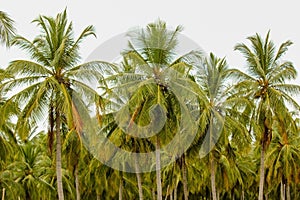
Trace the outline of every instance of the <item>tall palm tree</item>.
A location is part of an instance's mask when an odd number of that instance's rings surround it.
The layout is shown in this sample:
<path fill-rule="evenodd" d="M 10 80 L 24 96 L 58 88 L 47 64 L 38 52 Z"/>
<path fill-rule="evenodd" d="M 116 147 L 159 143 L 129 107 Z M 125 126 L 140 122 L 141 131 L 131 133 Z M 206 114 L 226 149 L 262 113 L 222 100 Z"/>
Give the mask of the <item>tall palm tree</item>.
<path fill-rule="evenodd" d="M 229 80 L 235 77 L 238 71 L 234 69 L 229 69 L 225 59 L 217 58 L 212 52 L 207 59 L 206 57 L 204 64 L 196 73 L 196 80 L 204 93 L 205 94 L 200 94 L 202 108 L 199 119 L 199 124 L 201 132 L 206 136 L 202 140 L 202 145 L 199 152 L 201 157 L 208 155 L 208 160 L 211 178 L 211 191 L 213 200 L 217 200 L 216 179 L 216 173 L 218 166 L 215 164 L 224 157 L 220 153 L 222 148 L 229 145 L 229 137 L 233 130 L 238 134 L 243 134 L 246 139 L 247 137 L 247 129 L 241 122 L 244 120 L 236 120 L 238 117 L 245 118 L 240 111 L 245 109 L 249 104 L 246 99 L 230 96 L 231 87 L 229 87 Z M 237 136 L 233 136 L 233 138 Z"/>
<path fill-rule="evenodd" d="M 0 43 L 5 44 L 7 46 L 9 46 L 11 40 L 15 34 L 14 21 L 8 15 L 8 14 L 2 11 L 0 11 Z"/>
<path fill-rule="evenodd" d="M 177 78 L 183 82 L 183 78 L 189 83 L 189 72 L 191 68 L 198 60 L 201 56 L 200 51 L 192 51 L 175 59 L 176 54 L 175 50 L 178 43 L 178 36 L 183 27 L 179 26 L 174 30 L 168 30 L 165 22 L 159 20 L 158 22 L 148 24 L 146 28 L 133 31 L 128 33 L 129 39 L 128 49 L 123 54 L 124 62 L 129 68 L 129 72 L 123 72 L 115 76 L 107 78 L 107 81 L 112 81 L 113 88 L 109 92 L 116 90 L 116 93 L 109 93 L 116 96 L 111 96 L 110 99 L 115 99 L 115 102 L 127 100 L 124 104 L 128 106 L 131 116 L 129 125 L 126 120 L 128 114 L 125 109 L 118 111 L 119 120 L 118 125 L 124 125 L 128 128 L 134 127 L 134 123 L 142 127 L 153 121 L 149 115 L 154 105 L 159 105 L 160 108 L 168 112 L 166 123 L 158 133 L 154 136 L 153 135 L 146 141 L 147 145 L 151 150 L 156 152 L 155 160 L 156 164 L 157 192 L 157 199 L 162 199 L 161 166 L 161 154 L 160 149 L 175 135 L 177 130 L 175 127 L 179 127 L 180 117 L 180 104 L 185 105 L 187 104 L 180 99 L 176 98 L 172 90 L 168 85 L 170 80 Z M 179 81 L 177 87 L 183 91 L 191 92 L 185 85 Z M 157 118 L 155 123 L 158 123 L 160 119 Z M 146 142 L 141 138 L 140 143 Z M 159 123 L 154 125 L 159 127 Z"/>
<path fill-rule="evenodd" d="M 255 102 L 256 107 L 254 111 L 254 120 L 253 129 L 261 148 L 260 163 L 259 200 L 263 200 L 265 169 L 264 165 L 265 159 L 265 153 L 272 139 L 272 133 L 273 117 L 287 112 L 287 108 L 286 103 L 295 108 L 298 109 L 300 108 L 298 104 L 290 95 L 297 95 L 300 91 L 300 86 L 286 83 L 286 81 L 295 80 L 297 73 L 292 63 L 287 61 L 281 61 L 282 56 L 287 52 L 288 48 L 292 43 L 291 41 L 287 41 L 281 44 L 277 52 L 274 44 L 269 38 L 271 32 L 268 32 L 265 39 L 262 39 L 260 35 L 256 34 L 247 38 L 251 43 L 250 47 L 242 43 L 236 45 L 234 49 L 241 52 L 244 56 L 247 63 L 248 73 L 242 75 L 243 79 L 237 86 L 243 94 Z"/>
<path fill-rule="evenodd" d="M 39 16 L 34 22 L 41 28 L 41 34 L 36 37 L 32 42 L 25 38 L 20 36 L 16 37 L 12 44 L 16 45 L 25 50 L 30 54 L 32 61 L 28 60 L 18 60 L 12 61 L 6 70 L 7 73 L 13 75 L 16 79 L 8 80 L 4 83 L 3 91 L 8 92 L 9 99 L 5 102 L 8 104 L 14 101 L 19 102 L 22 109 L 17 122 L 16 129 L 19 139 L 26 140 L 28 131 L 31 125 L 41 123 L 44 118 L 48 118 L 49 131 L 48 132 L 50 149 L 52 149 L 52 144 L 55 134 L 56 142 L 56 168 L 58 197 L 60 200 L 64 199 L 62 179 L 62 164 L 61 145 L 62 145 L 61 134 L 62 122 L 64 118 L 70 130 L 75 130 L 79 133 L 82 128 L 79 117 L 78 111 L 74 101 L 81 102 L 81 96 L 87 100 L 96 101 L 98 96 L 94 89 L 88 85 L 89 81 L 100 79 L 101 66 L 100 62 L 89 62 L 81 65 L 77 65 L 80 59 L 79 52 L 79 46 L 83 39 L 91 35 L 95 35 L 93 26 L 89 26 L 83 30 L 79 37 L 75 40 L 73 34 L 73 25 L 67 21 L 67 12 L 58 13 L 56 17 Z"/>

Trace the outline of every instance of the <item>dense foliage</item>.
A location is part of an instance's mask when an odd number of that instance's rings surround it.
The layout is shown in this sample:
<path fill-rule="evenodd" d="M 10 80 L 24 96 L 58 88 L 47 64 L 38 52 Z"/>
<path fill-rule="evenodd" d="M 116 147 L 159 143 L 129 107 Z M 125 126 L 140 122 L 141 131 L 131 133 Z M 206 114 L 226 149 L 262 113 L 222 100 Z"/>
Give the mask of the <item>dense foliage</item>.
<path fill-rule="evenodd" d="M 95 35 L 93 26 L 87 26 L 75 40 L 72 22 L 68 22 L 66 10 L 54 17 L 40 16 L 33 21 L 40 29 L 40 33 L 31 41 L 16 34 L 13 20 L 4 12 L 0 11 L 0 42 L 7 47 L 14 45 L 28 52 L 29 60 L 12 60 L 8 66 L 2 66 L 0 73 L 0 184 L 1 199 L 78 199 L 212 199 L 300 199 L 300 121 L 299 116 L 300 106 L 294 98 L 300 93 L 300 86 L 290 83 L 297 78 L 297 72 L 292 62 L 281 59 L 293 42 L 287 41 L 277 47 L 270 38 L 270 31 L 264 38 L 257 34 L 247 38 L 250 44 L 239 43 L 233 48 L 243 54 L 247 68 L 245 72 L 230 67 L 224 58 L 219 58 L 212 53 L 206 55 L 200 50 L 193 50 L 183 55 L 176 54 L 182 26 L 169 30 L 164 22 L 159 20 L 140 30 L 128 32 L 128 48 L 119 54 L 123 59 L 118 63 L 111 63 L 104 61 L 94 61 L 80 64 L 80 44 L 86 37 Z M 156 152 L 155 164 L 153 172 L 140 173 L 142 163 L 136 163 L 135 168 L 139 173 L 132 173 L 116 170 L 102 163 L 84 145 L 86 138 L 82 108 L 95 114 L 91 120 L 97 123 L 98 133 L 104 135 L 117 146 L 129 152 Z M 179 146 L 174 149 L 172 157 L 177 157 L 175 161 L 161 167 L 164 152 L 159 152 L 179 133 L 182 141 L 193 136 L 193 141 L 181 155 Z M 126 130 L 137 126 L 144 127 L 151 123 L 160 126 L 162 120 L 164 124 L 157 134 L 144 138 L 126 134 Z M 154 105 L 159 105 L 165 115 L 164 119 L 152 114 Z M 101 144 L 98 151 L 110 159 L 116 159 L 115 154 L 102 148 Z M 183 119 L 187 111 L 192 112 L 192 117 Z M 128 106 L 128 110 L 120 110 L 120 104 Z M 182 129 L 182 123 L 186 124 L 186 129 Z M 47 123 L 47 129 L 40 126 Z M 180 91 L 180 98 L 176 92 Z"/>

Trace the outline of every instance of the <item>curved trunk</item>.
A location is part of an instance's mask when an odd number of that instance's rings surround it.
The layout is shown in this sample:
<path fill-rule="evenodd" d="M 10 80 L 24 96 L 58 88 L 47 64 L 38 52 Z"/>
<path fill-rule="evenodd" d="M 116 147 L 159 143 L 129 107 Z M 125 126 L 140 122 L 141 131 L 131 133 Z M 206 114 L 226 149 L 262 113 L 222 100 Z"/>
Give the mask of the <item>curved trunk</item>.
<path fill-rule="evenodd" d="M 63 188 L 62 179 L 62 169 L 61 152 L 61 143 L 60 126 L 60 115 L 59 111 L 56 111 L 56 167 L 57 185 L 58 199 L 60 200 L 64 200 Z"/>
<path fill-rule="evenodd" d="M 182 161 L 182 166 L 183 182 L 184 198 L 186 200 L 188 200 L 188 194 L 189 196 L 188 188 L 187 173 L 187 168 L 185 162 L 185 157 L 183 154 Z"/>
<path fill-rule="evenodd" d="M 161 165 L 160 161 L 161 163 L 160 156 L 160 142 L 158 136 L 156 139 L 156 169 L 157 185 L 157 200 L 162 200 L 162 193 L 161 176 Z"/>
<path fill-rule="evenodd" d="M 259 190 L 259 196 L 258 200 L 263 200 L 264 183 L 264 172 L 265 174 L 264 167 L 264 160 L 265 150 L 263 146 L 262 147 L 261 153 L 260 166 L 260 175 Z"/>

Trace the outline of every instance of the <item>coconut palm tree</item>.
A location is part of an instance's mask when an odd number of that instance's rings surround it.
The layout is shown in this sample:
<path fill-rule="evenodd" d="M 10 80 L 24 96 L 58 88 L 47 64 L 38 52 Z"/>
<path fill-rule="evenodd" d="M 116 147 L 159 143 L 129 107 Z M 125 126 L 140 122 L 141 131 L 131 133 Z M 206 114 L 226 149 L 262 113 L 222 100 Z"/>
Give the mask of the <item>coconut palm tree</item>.
<path fill-rule="evenodd" d="M 196 73 L 196 80 L 201 88 L 199 91 L 204 91 L 204 94 L 200 94 L 202 107 L 200 111 L 199 126 L 202 133 L 202 142 L 197 145 L 201 144 L 200 153 L 201 159 L 208 154 L 208 162 L 211 178 L 211 191 L 213 200 L 217 200 L 216 177 L 216 172 L 220 166 L 217 166 L 216 163 L 222 163 L 224 164 L 227 159 L 222 153 L 221 149 L 229 145 L 229 136 L 236 137 L 235 134 L 240 134 L 244 136 L 244 138 L 249 138 L 248 132 L 241 119 L 246 117 L 239 111 L 244 110 L 249 106 L 249 102 L 245 99 L 233 96 L 230 95 L 231 87 L 229 87 L 229 79 L 233 79 L 239 71 L 233 69 L 229 69 L 225 59 L 218 58 L 212 53 L 204 60 L 204 65 L 200 67 Z M 226 163 L 227 167 L 229 164 L 227 161 Z"/>
<path fill-rule="evenodd" d="M 2 11 L 0 11 L 0 43 L 5 44 L 7 46 L 9 46 L 11 40 L 15 34 L 14 21 L 8 15 L 8 14 Z"/>
<path fill-rule="evenodd" d="M 161 166 L 160 149 L 175 135 L 177 130 L 175 127 L 179 127 L 180 117 L 180 104 L 184 105 L 188 104 L 182 100 L 177 98 L 170 87 L 169 82 L 175 80 L 181 80 L 192 84 L 189 78 L 189 72 L 194 64 L 200 59 L 201 53 L 197 51 L 192 51 L 175 59 L 176 54 L 175 50 L 177 46 L 179 33 L 183 30 L 179 25 L 175 30 L 168 30 L 164 21 L 159 21 L 148 24 L 145 29 L 139 29 L 128 33 L 129 39 L 128 49 L 123 54 L 124 62 L 130 71 L 120 73 L 107 79 L 108 85 L 114 85 L 109 91 L 112 96 L 108 97 L 115 102 L 122 102 L 129 107 L 129 111 L 132 117 L 127 124 L 127 110 L 123 109 L 118 111 L 119 121 L 115 123 L 130 129 L 136 124 L 141 127 L 145 126 L 154 120 L 149 116 L 149 112 L 153 111 L 153 106 L 158 105 L 161 109 L 155 110 L 158 112 L 164 110 L 168 112 L 166 123 L 167 125 L 162 126 L 156 135 L 149 137 L 150 140 L 140 139 L 141 144 L 147 144 L 148 149 L 143 150 L 156 151 L 156 162 L 157 199 L 162 199 Z M 178 90 L 190 92 L 190 88 L 188 88 L 182 83 L 178 82 Z M 154 124 L 159 128 L 160 124 Z M 159 117 L 155 122 L 159 122 Z"/>
<path fill-rule="evenodd" d="M 274 44 L 269 38 L 271 32 L 268 32 L 265 39 L 262 39 L 260 35 L 257 34 L 248 38 L 252 46 L 248 46 L 244 43 L 240 43 L 235 46 L 235 50 L 240 51 L 244 56 L 246 60 L 248 72 L 243 74 L 243 79 L 237 86 L 244 95 L 254 101 L 256 106 L 255 110 L 253 111 L 254 121 L 253 128 L 256 140 L 260 142 L 261 151 L 260 160 L 259 200 L 263 200 L 265 169 L 264 165 L 265 159 L 265 153 L 271 141 L 273 129 L 272 130 L 273 122 L 273 116 L 280 115 L 288 111 L 286 104 L 287 103 L 298 110 L 300 108 L 297 102 L 293 99 L 291 95 L 297 95 L 300 91 L 300 86 L 286 83 L 286 81 L 294 80 L 297 74 L 296 70 L 291 62 L 287 61 L 281 61 L 282 56 L 287 52 L 288 48 L 292 43 L 291 41 L 287 41 L 281 44 L 277 51 Z"/>
<path fill-rule="evenodd" d="M 67 21 L 67 11 L 60 13 L 55 17 L 40 16 L 34 21 L 41 29 L 41 34 L 36 37 L 32 42 L 22 36 L 17 36 L 12 43 L 27 51 L 33 60 L 18 60 L 12 61 L 5 71 L 16 78 L 7 81 L 3 83 L 3 91 L 6 91 L 9 98 L 6 102 L 8 106 L 12 101 L 19 102 L 21 109 L 21 113 L 18 117 L 18 121 L 16 125 L 16 131 L 20 140 L 26 140 L 29 128 L 34 124 L 42 123 L 44 118 L 48 118 L 49 131 L 48 132 L 50 149 L 52 149 L 52 144 L 55 134 L 56 148 L 56 167 L 58 198 L 64 200 L 62 178 L 62 161 L 61 148 L 62 142 L 61 137 L 62 121 L 65 120 L 69 130 L 74 130 L 78 132 L 82 131 L 82 126 L 75 101 L 81 103 L 81 96 L 87 100 L 97 101 L 98 96 L 94 89 L 88 85 L 89 81 L 100 79 L 101 66 L 106 64 L 98 62 L 91 62 L 79 65 L 78 64 L 80 58 L 79 53 L 79 47 L 84 38 L 95 34 L 93 26 L 89 26 L 83 30 L 79 37 L 75 40 L 73 34 L 73 25 Z"/>
<path fill-rule="evenodd" d="M 144 70 L 139 74 L 143 76 L 146 75 L 147 79 L 142 80 L 146 83 L 152 80 L 154 84 L 146 85 L 146 87 L 140 87 L 136 94 L 133 95 L 142 97 L 146 94 L 146 104 L 144 104 L 138 117 L 139 122 L 143 121 L 148 114 L 151 104 L 156 103 L 163 107 L 169 114 L 167 121 L 168 125 L 165 125 L 163 131 L 155 137 L 152 141 L 155 145 L 156 151 L 156 162 L 157 194 L 157 199 L 162 199 L 161 168 L 160 164 L 161 160 L 159 151 L 163 142 L 172 135 L 174 135 L 174 128 L 170 127 L 176 127 L 176 121 L 178 121 L 179 114 L 176 110 L 178 109 L 178 103 L 183 103 L 173 95 L 171 90 L 168 86 L 167 79 L 172 79 L 171 74 L 168 70 L 173 70 L 179 73 L 178 77 L 184 77 L 188 78 L 189 72 L 193 64 L 195 64 L 201 56 L 201 52 L 192 51 L 174 60 L 175 47 L 176 48 L 178 42 L 178 36 L 182 30 L 182 27 L 178 26 L 175 30 L 167 30 L 165 22 L 158 21 L 155 23 L 148 24 L 146 29 L 136 31 L 129 33 L 129 50 L 124 53 L 123 55 L 128 63 L 133 64 L 134 73 Z M 185 199 L 188 198 L 187 186 L 185 184 Z M 141 105 L 144 103 L 140 101 L 137 105 Z M 182 89 L 184 89 L 182 84 Z M 134 98 L 131 99 L 135 101 Z"/>
<path fill-rule="evenodd" d="M 281 192 L 282 199 L 291 200 L 291 194 L 290 189 L 292 184 L 296 182 L 297 178 L 296 174 L 299 169 L 300 156 L 299 145 L 299 139 L 300 139 L 298 134 L 299 128 L 296 123 L 291 114 L 292 113 L 285 113 L 291 115 L 280 115 L 276 116 L 276 121 L 274 127 L 274 138 L 271 144 L 270 143 L 270 148 L 267 154 L 266 166 L 268 169 L 267 180 L 270 185 L 276 188 L 280 183 L 282 187 Z"/>

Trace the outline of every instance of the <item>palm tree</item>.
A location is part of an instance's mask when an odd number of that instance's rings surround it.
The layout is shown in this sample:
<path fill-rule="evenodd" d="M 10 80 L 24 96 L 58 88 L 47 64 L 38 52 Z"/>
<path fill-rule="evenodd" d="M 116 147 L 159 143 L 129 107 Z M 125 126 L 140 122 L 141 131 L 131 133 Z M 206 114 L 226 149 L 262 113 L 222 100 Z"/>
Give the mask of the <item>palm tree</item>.
<path fill-rule="evenodd" d="M 20 153 L 15 161 L 9 165 L 7 170 L 11 172 L 16 183 L 18 183 L 22 186 L 24 193 L 19 193 L 20 197 L 27 199 L 34 199 L 45 198 L 49 197 L 49 194 L 54 191 L 54 188 L 42 178 L 41 179 L 42 174 L 48 166 L 46 165 L 51 165 L 51 161 L 48 157 L 44 156 L 45 154 L 40 150 L 42 149 L 37 146 L 41 144 L 34 145 L 33 143 L 27 143 L 27 144 L 20 146 Z M 36 188 L 40 188 L 37 192 Z"/>
<path fill-rule="evenodd" d="M 297 179 L 296 175 L 299 168 L 300 157 L 299 144 L 299 139 L 298 133 L 299 129 L 290 112 L 289 115 L 282 115 L 276 116 L 276 121 L 274 131 L 274 138 L 270 146 L 269 151 L 267 155 L 266 166 L 268 169 L 267 179 L 268 183 L 276 188 L 280 182 L 285 190 L 281 190 L 282 199 L 290 200 L 291 198 L 290 186 L 295 183 Z"/>
<path fill-rule="evenodd" d="M 202 141 L 202 145 L 199 152 L 201 159 L 208 154 L 208 162 L 211 178 L 211 185 L 212 199 L 217 200 L 216 175 L 217 168 L 216 163 L 226 161 L 221 153 L 221 148 L 225 147 L 229 145 L 229 137 L 233 131 L 237 134 L 242 134 L 246 139 L 248 136 L 246 127 L 242 124 L 243 120 L 238 121 L 237 119 L 245 118 L 240 111 L 245 109 L 249 104 L 247 100 L 230 95 L 231 88 L 228 86 L 230 78 L 234 78 L 238 71 L 233 69 L 229 69 L 224 58 L 222 60 L 211 53 L 208 58 L 206 58 L 203 66 L 197 70 L 196 79 L 202 89 L 198 91 L 204 91 L 204 94 L 199 94 L 201 100 L 202 110 L 200 111 L 199 126 L 202 134 L 205 133 L 206 135 Z M 233 135 L 232 138 L 237 137 Z"/>
<path fill-rule="evenodd" d="M 282 43 L 277 51 L 273 42 L 269 40 L 270 33 L 269 31 L 266 37 L 264 40 L 258 34 L 248 37 L 252 47 L 249 47 L 245 44 L 242 43 L 235 46 L 235 50 L 240 51 L 246 59 L 248 69 L 248 73 L 243 75 L 243 79 L 237 86 L 244 95 L 255 102 L 256 107 L 253 113 L 255 123 L 253 125 L 254 132 L 258 141 L 260 141 L 261 152 L 260 159 L 260 170 L 259 193 L 259 200 L 263 200 L 265 169 L 264 165 L 265 159 L 265 153 L 271 141 L 273 129 L 272 130 L 273 122 L 273 117 L 287 112 L 287 108 L 286 103 L 297 109 L 300 108 L 298 104 L 290 95 L 294 95 L 299 94 L 300 88 L 298 85 L 288 84 L 285 82 L 296 78 L 296 71 L 292 63 L 287 61 L 281 62 L 281 58 L 285 54 L 292 42 L 288 41 Z"/>
<path fill-rule="evenodd" d="M 128 33 L 129 39 L 128 51 L 123 52 L 124 63 L 128 68 L 127 72 L 122 72 L 117 75 L 108 78 L 107 81 L 113 83 L 108 85 L 114 85 L 109 91 L 111 96 L 108 98 L 114 102 L 123 102 L 128 99 L 124 104 L 129 107 L 129 111 L 132 116 L 128 123 L 126 116 L 129 115 L 125 109 L 118 111 L 119 121 L 115 124 L 130 128 L 135 128 L 135 123 L 142 128 L 154 120 L 149 116 L 149 112 L 153 111 L 153 106 L 157 105 L 161 108 L 158 112 L 163 110 L 168 112 L 166 123 L 158 133 L 154 136 L 150 136 L 149 140 L 139 139 L 140 144 L 147 144 L 148 149 L 146 148 L 139 150 L 155 151 L 156 174 L 157 190 L 157 199 L 162 199 L 161 166 L 161 154 L 160 149 L 175 135 L 177 130 L 175 127 L 179 127 L 180 117 L 180 104 L 187 105 L 181 98 L 177 99 L 168 82 L 176 77 L 183 82 L 178 81 L 178 90 L 186 91 L 192 93 L 182 82 L 193 84 L 189 77 L 189 72 L 191 68 L 198 60 L 201 56 L 200 51 L 192 51 L 174 60 L 175 50 L 177 46 L 179 33 L 183 30 L 179 25 L 175 30 L 167 30 L 165 22 L 157 21 L 157 22 L 148 24 L 145 29 L 137 30 Z M 154 122 L 159 122 L 158 117 Z M 134 91 L 129 94 L 128 91 Z M 160 126 L 158 123 L 154 126 Z M 190 120 L 187 124 L 191 124 Z"/>
<path fill-rule="evenodd" d="M 79 115 L 74 101 L 81 102 L 81 96 L 92 101 L 96 100 L 98 96 L 94 89 L 86 84 L 93 80 L 99 80 L 100 76 L 101 66 L 100 62 L 91 62 L 80 65 L 77 65 L 79 58 L 79 46 L 83 39 L 91 35 L 95 35 L 93 26 L 88 26 L 80 35 L 76 41 L 73 37 L 73 27 L 72 23 L 68 23 L 66 10 L 55 17 L 40 16 L 34 21 L 41 29 L 41 34 L 36 37 L 32 42 L 21 36 L 17 36 L 14 40 L 12 44 L 28 51 L 33 61 L 23 60 L 18 60 L 12 61 L 6 70 L 7 73 L 13 75 L 16 79 L 9 80 L 4 83 L 3 90 L 11 93 L 7 94 L 10 98 L 5 102 L 8 104 L 14 101 L 19 103 L 22 109 L 16 127 L 16 131 L 20 140 L 26 140 L 28 131 L 31 125 L 40 123 L 46 116 L 48 120 L 49 131 L 48 132 L 50 149 L 52 149 L 52 143 L 54 140 L 54 133 L 56 140 L 56 168 L 58 197 L 60 200 L 64 199 L 62 179 L 62 164 L 61 147 L 62 143 L 61 136 L 62 121 L 65 119 L 69 130 L 75 130 L 79 133 L 82 129 L 80 122 Z"/>
<path fill-rule="evenodd" d="M 14 22 L 8 15 L 8 14 L 2 11 L 0 11 L 0 43 L 5 44 L 7 46 L 9 46 L 11 40 L 15 34 Z"/>

